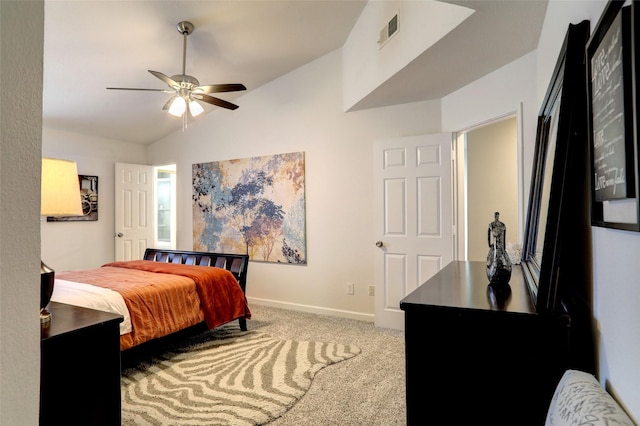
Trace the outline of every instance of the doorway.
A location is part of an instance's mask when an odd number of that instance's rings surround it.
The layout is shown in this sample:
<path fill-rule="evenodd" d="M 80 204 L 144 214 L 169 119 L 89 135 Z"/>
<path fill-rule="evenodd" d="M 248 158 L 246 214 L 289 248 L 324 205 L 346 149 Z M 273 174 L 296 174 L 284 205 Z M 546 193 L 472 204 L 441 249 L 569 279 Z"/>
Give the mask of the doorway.
<path fill-rule="evenodd" d="M 455 209 L 455 220 L 457 224 L 456 255 L 458 260 L 486 261 L 488 247 L 487 234 L 488 224 L 493 221 L 495 212 L 500 212 L 500 219 L 507 227 L 506 243 L 511 244 L 521 244 L 522 209 L 521 205 L 522 189 L 520 150 L 517 115 L 512 114 L 457 133 L 456 138 L 456 158 L 455 183 L 454 187 L 456 204 Z"/>
<path fill-rule="evenodd" d="M 452 133 L 440 133 L 379 140 L 374 143 L 374 215 L 376 246 L 374 264 L 375 304 L 375 325 L 382 328 L 404 329 L 404 313 L 400 308 L 400 301 L 454 259 L 452 223 L 453 213 L 452 190 Z"/>
<path fill-rule="evenodd" d="M 168 164 L 170 165 L 154 166 L 154 185 L 155 189 L 154 194 L 154 247 L 161 249 L 176 249 L 176 164 Z"/>
<path fill-rule="evenodd" d="M 115 233 L 115 261 L 142 259 L 146 249 L 151 247 L 169 249 L 176 249 L 176 168 L 175 164 L 160 166 L 155 166 L 121 163 L 115 163 Z"/>

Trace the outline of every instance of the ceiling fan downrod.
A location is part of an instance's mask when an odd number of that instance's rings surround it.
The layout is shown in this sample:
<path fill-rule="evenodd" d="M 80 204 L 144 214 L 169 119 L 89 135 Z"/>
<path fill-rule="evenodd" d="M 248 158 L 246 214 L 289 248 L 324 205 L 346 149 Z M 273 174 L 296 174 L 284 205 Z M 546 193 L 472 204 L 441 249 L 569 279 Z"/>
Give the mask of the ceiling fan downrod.
<path fill-rule="evenodd" d="M 181 21 L 176 26 L 179 33 L 183 34 L 183 52 L 182 75 L 186 75 L 186 59 L 187 37 L 194 31 L 194 26 L 191 22 L 187 21 Z"/>

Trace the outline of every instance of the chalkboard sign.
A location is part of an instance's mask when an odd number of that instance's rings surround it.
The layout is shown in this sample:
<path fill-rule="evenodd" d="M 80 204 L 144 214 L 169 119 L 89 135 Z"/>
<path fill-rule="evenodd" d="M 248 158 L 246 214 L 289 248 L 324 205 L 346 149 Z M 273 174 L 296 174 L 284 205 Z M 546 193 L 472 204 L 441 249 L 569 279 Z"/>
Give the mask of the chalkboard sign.
<path fill-rule="evenodd" d="M 634 197 L 635 188 L 634 181 L 633 132 L 631 116 L 632 106 L 630 94 L 632 90 L 630 48 L 630 13 L 623 7 L 615 16 L 609 26 L 588 50 L 589 87 L 591 114 L 592 183 L 595 200 L 599 202 Z"/>

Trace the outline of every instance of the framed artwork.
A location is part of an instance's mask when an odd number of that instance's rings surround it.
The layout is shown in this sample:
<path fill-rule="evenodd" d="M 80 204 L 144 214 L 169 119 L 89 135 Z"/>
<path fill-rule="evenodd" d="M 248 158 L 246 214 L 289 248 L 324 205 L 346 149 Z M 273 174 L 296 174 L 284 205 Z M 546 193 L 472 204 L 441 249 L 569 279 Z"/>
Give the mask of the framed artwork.
<path fill-rule="evenodd" d="M 266 156 L 196 164 L 192 165 L 193 203 L 193 230 L 194 250 L 246 254 L 254 261 L 294 264 L 306 264 L 305 164 L 303 151 Z"/>
<path fill-rule="evenodd" d="M 635 63 L 637 59 L 633 49 L 632 28 L 636 21 L 637 6 L 623 6 L 624 1 L 610 0 L 587 45 L 587 63 L 588 115 L 591 176 L 591 199 L 592 225 L 597 226 L 640 231 L 638 196 L 637 159 L 634 122 L 638 107 L 634 103 L 635 74 L 638 69 Z"/>
<path fill-rule="evenodd" d="M 79 181 L 82 207 L 83 211 L 83 216 L 73 216 L 51 217 L 47 217 L 47 222 L 58 222 L 81 221 L 98 221 L 98 176 L 84 175 L 78 175 Z"/>

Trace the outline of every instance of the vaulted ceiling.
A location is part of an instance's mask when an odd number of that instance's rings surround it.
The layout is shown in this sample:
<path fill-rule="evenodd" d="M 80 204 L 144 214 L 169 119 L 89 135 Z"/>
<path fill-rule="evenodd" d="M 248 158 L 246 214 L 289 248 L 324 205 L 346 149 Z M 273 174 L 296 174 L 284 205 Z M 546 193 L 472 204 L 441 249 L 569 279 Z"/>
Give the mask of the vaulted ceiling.
<path fill-rule="evenodd" d="M 175 29 L 178 22 L 186 20 L 194 24 L 195 30 L 187 39 L 186 74 L 196 76 L 202 84 L 243 83 L 249 91 L 342 46 L 366 4 L 359 0 L 304 0 L 116 1 L 45 0 L 43 125 L 110 139 L 147 144 L 181 128 L 182 121 L 168 115 L 162 107 L 170 95 L 160 92 L 106 90 L 106 86 L 163 89 L 167 86 L 146 71 L 155 69 L 169 76 L 182 73 L 183 36 Z M 546 0 L 446 0 L 476 10 L 473 15 L 358 104 L 358 109 L 440 98 L 535 49 L 537 45 L 546 9 Z M 221 98 L 233 102 L 245 92 L 215 94 Z M 205 113 L 215 111 L 217 107 L 206 105 Z"/>

